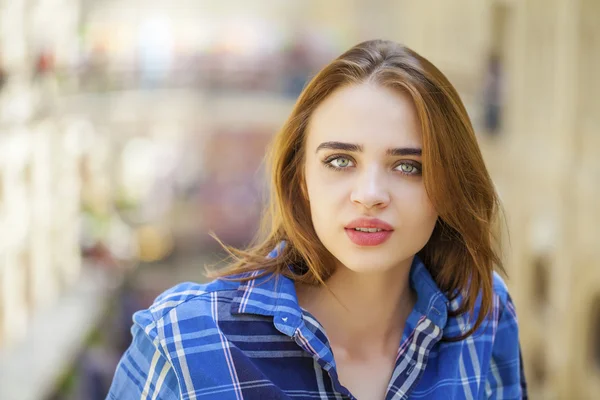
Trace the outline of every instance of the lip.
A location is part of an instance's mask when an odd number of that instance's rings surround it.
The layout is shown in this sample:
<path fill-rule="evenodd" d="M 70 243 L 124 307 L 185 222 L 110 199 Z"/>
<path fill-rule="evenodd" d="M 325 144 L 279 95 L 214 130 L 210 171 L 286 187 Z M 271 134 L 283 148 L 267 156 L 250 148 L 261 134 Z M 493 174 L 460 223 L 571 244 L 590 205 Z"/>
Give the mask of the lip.
<path fill-rule="evenodd" d="M 393 232 L 393 227 L 384 221 L 374 218 L 360 218 L 352 221 L 345 227 L 345 231 L 351 241 L 358 246 L 377 246 L 383 243 L 389 239 Z M 382 230 L 378 232 L 363 232 L 355 230 L 354 228 L 377 228 Z"/>
<path fill-rule="evenodd" d="M 393 227 L 389 224 L 379 219 L 375 218 L 359 218 L 352 221 L 344 227 L 346 229 L 363 228 L 376 228 L 381 229 L 385 231 L 394 231 Z"/>

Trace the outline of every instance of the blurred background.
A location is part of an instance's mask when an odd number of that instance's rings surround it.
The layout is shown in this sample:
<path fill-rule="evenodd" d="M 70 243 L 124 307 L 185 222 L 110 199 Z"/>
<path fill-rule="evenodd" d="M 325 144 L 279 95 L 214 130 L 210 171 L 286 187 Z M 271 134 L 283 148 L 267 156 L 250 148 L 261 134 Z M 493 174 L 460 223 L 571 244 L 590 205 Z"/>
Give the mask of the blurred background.
<path fill-rule="evenodd" d="M 203 281 L 203 265 L 219 261 L 223 254 L 208 233 L 211 229 L 226 243 L 241 247 L 254 237 L 265 190 L 263 158 L 266 144 L 281 126 L 306 80 L 334 57 L 361 40 L 388 38 L 408 45 L 435 63 L 459 90 L 473 120 L 486 161 L 504 203 L 510 235 L 505 238 L 508 283 L 519 313 L 526 371 L 532 399 L 600 399 L 600 77 L 600 1 L 596 0 L 252 0 L 0 0 L 0 400 L 104 400 L 118 359 L 130 342 L 131 313 L 149 305 L 157 294 L 180 281 Z"/>

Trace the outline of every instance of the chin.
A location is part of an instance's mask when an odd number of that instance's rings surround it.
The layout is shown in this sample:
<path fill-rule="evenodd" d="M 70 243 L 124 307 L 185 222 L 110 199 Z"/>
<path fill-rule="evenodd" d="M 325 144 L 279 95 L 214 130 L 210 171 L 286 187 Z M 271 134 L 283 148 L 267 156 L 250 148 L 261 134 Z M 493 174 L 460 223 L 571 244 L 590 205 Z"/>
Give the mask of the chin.
<path fill-rule="evenodd" d="M 341 264 L 347 269 L 357 273 L 374 273 L 385 272 L 393 269 L 401 263 L 405 258 L 398 258 L 397 254 L 392 258 L 385 257 L 385 252 L 379 251 L 374 251 L 369 253 L 363 252 L 360 254 L 356 254 L 361 252 L 351 251 L 353 252 L 345 252 L 345 257 L 337 257 Z"/>
<path fill-rule="evenodd" d="M 394 268 L 392 266 L 386 265 L 348 265 L 344 264 L 345 268 L 355 273 L 364 274 L 379 273 L 388 271 Z"/>
<path fill-rule="evenodd" d="M 415 253 L 402 248 L 402 246 L 360 247 L 352 246 L 352 248 L 345 247 L 334 253 L 332 253 L 340 263 L 346 268 L 352 271 L 359 273 L 386 272 L 406 263 L 414 257 Z M 339 258 L 337 254 L 343 255 Z"/>

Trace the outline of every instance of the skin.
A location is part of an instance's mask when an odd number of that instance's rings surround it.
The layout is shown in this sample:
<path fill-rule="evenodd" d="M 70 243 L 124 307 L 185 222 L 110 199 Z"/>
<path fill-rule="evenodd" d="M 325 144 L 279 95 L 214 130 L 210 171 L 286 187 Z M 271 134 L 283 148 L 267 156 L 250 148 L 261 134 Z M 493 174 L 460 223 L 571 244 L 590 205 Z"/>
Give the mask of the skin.
<path fill-rule="evenodd" d="M 408 95 L 369 82 L 343 87 L 335 91 L 318 106 L 311 118 L 306 139 L 305 178 L 313 225 L 320 240 L 337 261 L 334 274 L 326 281 L 328 288 L 297 285 L 299 304 L 312 313 L 324 327 L 332 346 L 341 383 L 358 398 L 384 398 L 393 369 L 405 322 L 415 303 L 416 297 L 409 284 L 409 274 L 414 255 L 425 246 L 431 235 L 438 216 L 426 192 L 421 174 L 422 158 L 419 154 L 391 155 L 386 152 L 394 148 L 423 149 L 420 125 L 414 105 Z M 390 224 L 395 230 L 385 243 L 370 247 L 355 245 L 344 231 L 347 224 L 359 217 L 377 218 Z M 328 142 L 340 142 L 359 145 L 362 151 L 339 150 L 319 147 Z M 326 163 L 340 169 L 328 168 Z"/>

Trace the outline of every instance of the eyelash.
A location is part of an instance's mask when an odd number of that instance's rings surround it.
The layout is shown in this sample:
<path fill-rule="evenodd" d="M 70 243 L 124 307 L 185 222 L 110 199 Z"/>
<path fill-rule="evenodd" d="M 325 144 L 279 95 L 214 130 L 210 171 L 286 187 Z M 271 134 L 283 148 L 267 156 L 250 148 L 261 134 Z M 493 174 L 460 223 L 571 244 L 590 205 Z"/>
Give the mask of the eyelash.
<path fill-rule="evenodd" d="M 336 167 L 331 164 L 331 162 L 340 159 L 346 159 L 353 162 L 352 158 L 345 155 L 333 155 L 326 158 L 323 162 L 326 167 L 336 171 L 341 171 L 349 167 Z M 404 175 L 409 176 L 420 176 L 422 173 L 421 164 L 416 162 L 410 162 L 405 160 L 397 164 L 394 168 L 396 168 L 401 165 L 406 164 L 411 166 L 418 171 L 414 173 L 407 173 L 401 170 L 396 170 Z"/>

